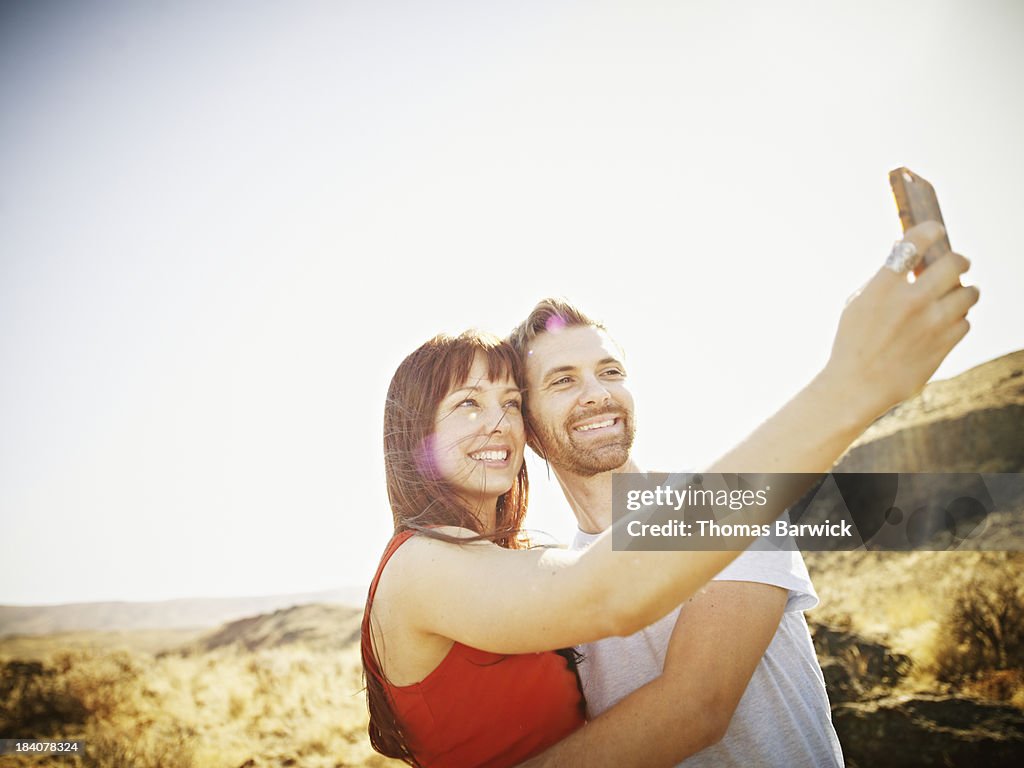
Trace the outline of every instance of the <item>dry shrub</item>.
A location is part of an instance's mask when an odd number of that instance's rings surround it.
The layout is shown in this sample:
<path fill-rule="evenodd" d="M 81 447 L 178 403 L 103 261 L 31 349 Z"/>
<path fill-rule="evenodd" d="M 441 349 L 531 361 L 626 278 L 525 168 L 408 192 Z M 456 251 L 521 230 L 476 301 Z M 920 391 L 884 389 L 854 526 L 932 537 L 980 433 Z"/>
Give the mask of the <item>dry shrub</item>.
<path fill-rule="evenodd" d="M 110 718 L 124 706 L 144 669 L 142 662 L 133 654 L 126 650 L 99 653 L 77 651 L 59 654 L 54 658 L 53 665 L 71 695 L 82 702 L 92 720 L 105 720 Z"/>
<path fill-rule="evenodd" d="M 977 679 L 965 686 L 965 691 L 975 697 L 1009 703 L 1024 709 L 1024 670 L 1015 669 L 1013 670 L 995 670 L 980 674 Z"/>
<path fill-rule="evenodd" d="M 957 592 L 943 626 L 935 656 L 936 672 L 939 679 L 947 682 L 963 684 L 979 680 L 993 670 L 1024 670 L 1024 588 L 1018 582 L 1013 573 L 1005 570 L 994 570 L 982 574 L 971 580 Z"/>
<path fill-rule="evenodd" d="M 89 734 L 87 746 L 89 768 L 195 768 L 193 737 L 173 727 L 168 733 L 126 733 L 121 729 L 99 730 Z"/>
<path fill-rule="evenodd" d="M 60 653 L 50 661 L 5 661 L 0 667 L 0 735 L 43 738 L 65 732 L 69 726 L 80 726 L 91 720 L 104 720 L 113 714 L 141 671 L 141 667 L 132 655 L 122 651 L 100 654 L 81 651 Z"/>
<path fill-rule="evenodd" d="M 55 669 L 39 661 L 19 661 L 13 660 L 0 663 L 0 738 L 45 738 L 58 732 L 61 727 L 85 724 L 89 714 L 83 702 L 69 690 L 65 680 L 60 677 Z"/>

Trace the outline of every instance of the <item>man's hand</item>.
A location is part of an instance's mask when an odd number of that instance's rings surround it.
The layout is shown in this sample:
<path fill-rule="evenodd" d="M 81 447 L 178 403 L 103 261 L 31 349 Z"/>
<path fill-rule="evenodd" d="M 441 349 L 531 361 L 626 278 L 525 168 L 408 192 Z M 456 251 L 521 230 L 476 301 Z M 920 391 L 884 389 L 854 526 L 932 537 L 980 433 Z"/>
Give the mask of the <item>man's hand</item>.
<path fill-rule="evenodd" d="M 682 607 L 670 641 L 662 675 L 638 690 L 564 740 L 523 765 L 527 768 L 586 765 L 590 768 L 632 766 L 672 766 L 721 739 L 755 669 L 777 629 L 789 594 L 782 588 L 758 583 L 715 581 Z"/>

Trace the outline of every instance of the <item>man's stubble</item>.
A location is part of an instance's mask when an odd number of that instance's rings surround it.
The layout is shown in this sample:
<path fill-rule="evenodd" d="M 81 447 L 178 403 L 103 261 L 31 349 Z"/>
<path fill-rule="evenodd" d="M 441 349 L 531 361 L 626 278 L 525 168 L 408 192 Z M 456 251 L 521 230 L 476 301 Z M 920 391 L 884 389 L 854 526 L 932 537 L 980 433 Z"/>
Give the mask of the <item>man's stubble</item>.
<path fill-rule="evenodd" d="M 628 461 L 635 434 L 632 413 L 619 408 L 604 408 L 576 411 L 563 423 L 554 428 L 531 418 L 530 424 L 536 442 L 542 449 L 545 460 L 555 469 L 569 472 L 584 477 L 589 477 L 619 468 Z M 581 444 L 575 440 L 571 424 L 606 414 L 618 416 L 622 419 L 623 434 L 612 441 L 596 445 Z"/>

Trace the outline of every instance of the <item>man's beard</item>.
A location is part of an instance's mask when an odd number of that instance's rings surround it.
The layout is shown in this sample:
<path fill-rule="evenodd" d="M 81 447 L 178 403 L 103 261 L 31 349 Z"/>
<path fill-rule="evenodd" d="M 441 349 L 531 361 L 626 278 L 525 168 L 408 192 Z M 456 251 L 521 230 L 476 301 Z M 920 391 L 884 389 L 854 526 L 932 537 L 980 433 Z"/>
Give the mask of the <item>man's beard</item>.
<path fill-rule="evenodd" d="M 620 408 L 606 409 L 597 411 L 575 413 L 564 423 L 554 430 L 547 425 L 534 425 L 534 432 L 544 457 L 554 468 L 564 470 L 583 477 L 589 477 L 621 467 L 628 460 L 635 432 L 631 413 Z M 603 414 L 616 415 L 621 421 L 623 432 L 612 441 L 593 445 L 580 445 L 573 440 L 575 433 L 571 425 Z"/>

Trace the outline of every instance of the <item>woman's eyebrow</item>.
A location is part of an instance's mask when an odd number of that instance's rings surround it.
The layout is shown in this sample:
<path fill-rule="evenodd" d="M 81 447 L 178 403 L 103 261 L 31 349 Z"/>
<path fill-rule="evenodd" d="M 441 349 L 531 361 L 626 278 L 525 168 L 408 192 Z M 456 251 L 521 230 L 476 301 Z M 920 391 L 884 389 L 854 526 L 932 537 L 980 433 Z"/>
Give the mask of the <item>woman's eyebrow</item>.
<path fill-rule="evenodd" d="M 497 386 L 489 388 L 483 388 L 483 391 L 488 391 L 493 390 L 498 392 L 503 395 L 511 393 L 516 394 L 521 394 L 523 390 L 517 386 L 513 385 L 498 387 Z"/>
<path fill-rule="evenodd" d="M 472 393 L 478 390 L 480 388 L 477 386 L 465 386 L 458 389 L 451 391 L 446 397 L 446 399 L 460 395 L 464 393 Z"/>
<path fill-rule="evenodd" d="M 470 393 L 481 391 L 486 391 L 489 389 L 499 389 L 496 387 L 482 387 L 478 385 L 476 386 L 467 386 L 454 390 L 447 395 L 447 397 L 454 397 L 466 393 Z M 506 386 L 500 390 L 506 393 L 510 392 L 520 394 L 523 390 L 516 386 Z"/>

